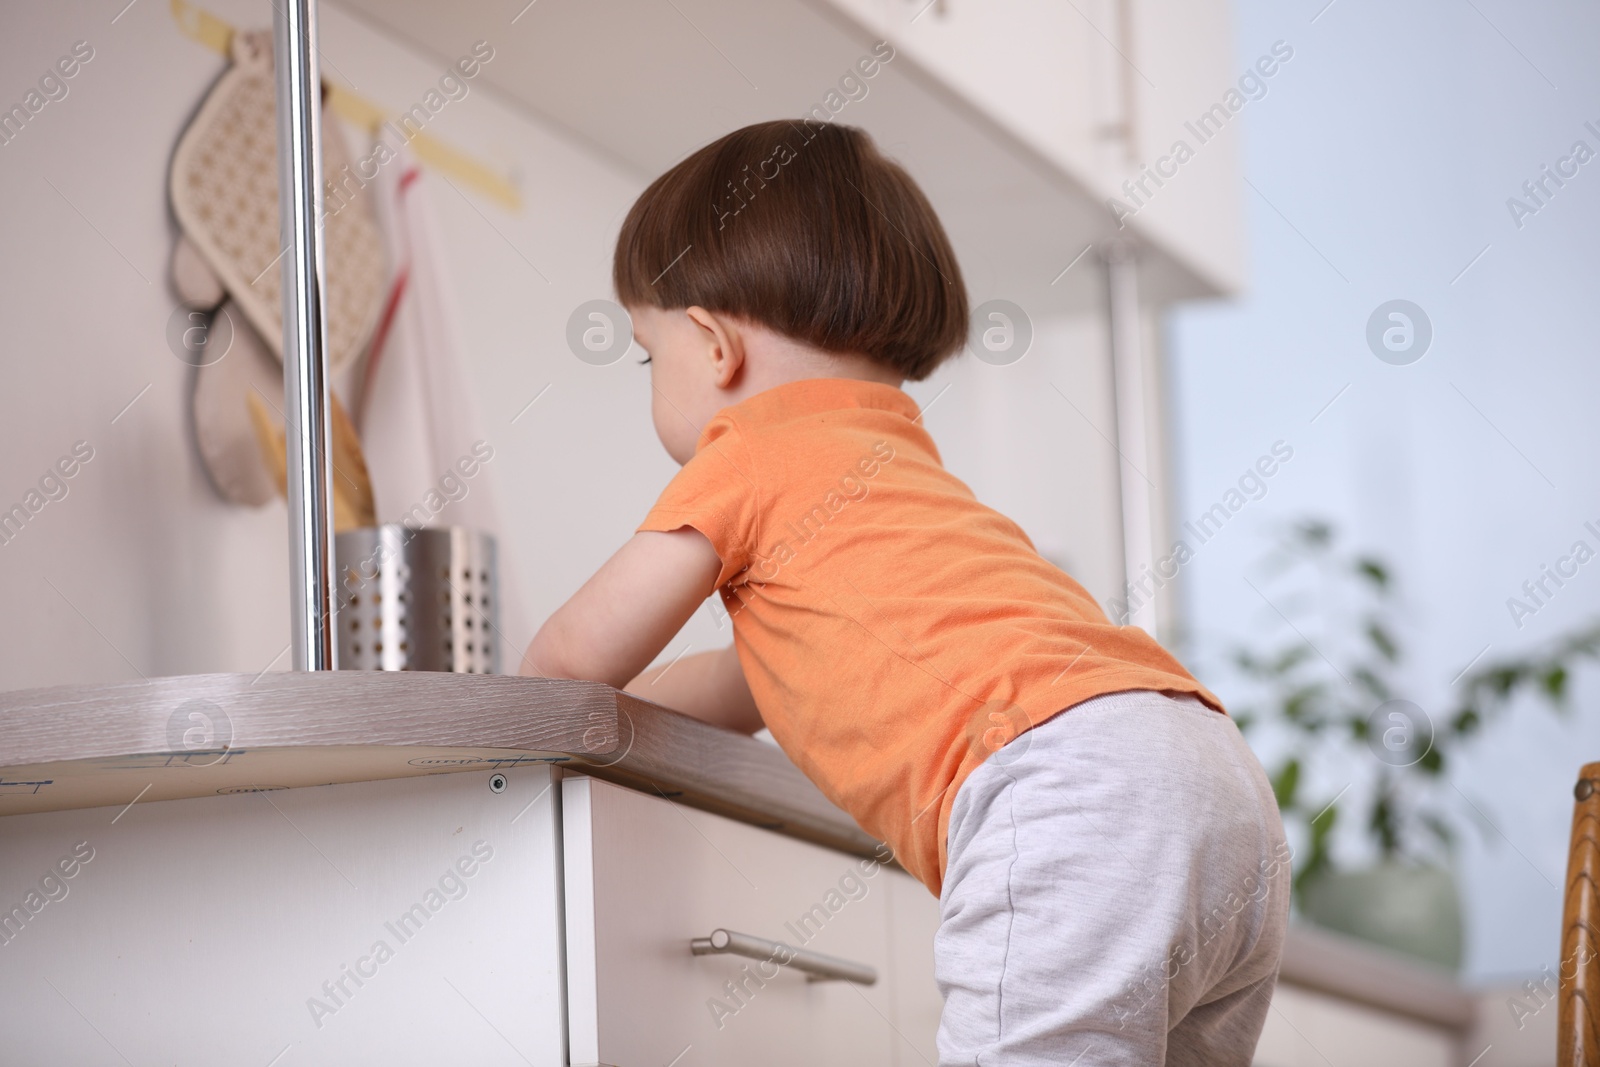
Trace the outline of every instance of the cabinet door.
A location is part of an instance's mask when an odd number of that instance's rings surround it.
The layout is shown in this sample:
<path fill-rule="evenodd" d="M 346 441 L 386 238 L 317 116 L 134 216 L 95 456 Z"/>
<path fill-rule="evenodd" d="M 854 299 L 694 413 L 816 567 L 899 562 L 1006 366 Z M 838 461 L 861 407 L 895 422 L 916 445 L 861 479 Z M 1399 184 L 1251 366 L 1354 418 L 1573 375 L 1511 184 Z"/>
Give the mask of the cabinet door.
<path fill-rule="evenodd" d="M 871 862 L 588 778 L 568 777 L 563 783 L 569 1035 L 571 1064 L 640 1067 L 727 1065 L 874 1065 L 890 1064 L 905 1045 L 896 1038 L 890 980 L 889 871 Z M 692 955 L 690 941 L 723 929 L 866 965 L 877 971 L 876 984 L 810 980 L 793 969 L 733 955 Z"/>
<path fill-rule="evenodd" d="M 1122 120 L 1123 90 L 1114 61 L 1119 8 L 1109 0 L 1089 0 L 1075 5 L 1046 0 L 832 0 L 840 7 L 929 71 L 1004 128 L 1055 162 L 1084 176 L 1093 172 L 1115 125 Z"/>
<path fill-rule="evenodd" d="M 853 0 L 830 0 L 873 33 L 888 38 L 909 63 L 927 71 L 996 124 L 1075 178 L 1094 201 L 1115 197 L 1137 216 L 1137 232 L 1222 287 L 1243 285 L 1242 208 L 1237 122 L 1227 117 L 1244 107 L 1239 89 L 1259 100 L 1273 85 L 1253 76 L 1276 65 L 1251 68 L 1269 56 L 1234 56 L 1232 0 Z M 1191 127 L 1204 116 L 1210 134 L 1198 138 Z M 1156 186 L 1146 170 L 1151 167 L 1169 179 Z M 1124 181 L 1142 182 L 1139 195 L 1129 194 Z M 1181 167 L 1173 158 L 1179 141 L 1185 145 Z"/>
<path fill-rule="evenodd" d="M 301 788 L 239 787 L 224 795 L 0 817 L 0 910 L 40 890 L 58 890 L 24 928 L 0 931 L 0 1064 L 243 1064 L 297 1067 L 382 1064 L 386 1067 L 562 1067 L 559 824 L 552 769 L 543 765 L 499 769 L 486 759 L 480 771 Z M 325 748 L 285 756 L 300 760 L 356 758 Z M 162 765 L 170 754 L 108 760 L 125 766 Z M 56 875 L 63 856 L 76 860 L 69 881 Z"/>
<path fill-rule="evenodd" d="M 923 885 L 900 870 L 886 870 L 882 877 L 890 915 L 890 1018 L 894 1025 L 896 1055 L 891 1062 L 898 1067 L 917 1067 L 938 1062 L 936 1039 L 943 1001 L 934 977 L 933 942 L 940 920 L 938 900 Z"/>

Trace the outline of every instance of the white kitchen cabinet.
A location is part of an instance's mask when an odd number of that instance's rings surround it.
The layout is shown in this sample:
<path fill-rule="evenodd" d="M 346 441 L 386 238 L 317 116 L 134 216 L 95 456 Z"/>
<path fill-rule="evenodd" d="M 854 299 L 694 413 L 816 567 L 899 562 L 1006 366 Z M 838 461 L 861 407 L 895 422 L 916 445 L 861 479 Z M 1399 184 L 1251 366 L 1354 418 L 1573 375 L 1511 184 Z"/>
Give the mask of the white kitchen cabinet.
<path fill-rule="evenodd" d="M 890 1062 L 895 1067 L 915 1067 L 938 1062 L 936 1038 L 943 1000 L 934 979 L 933 942 L 939 923 L 939 901 L 922 884 L 898 869 L 885 872 L 889 914 L 890 962 L 890 998 L 889 1017 L 895 1029 L 894 1054 Z"/>
<path fill-rule="evenodd" d="M 1255 1054 L 1258 1067 L 1427 1067 L 1459 1067 L 1459 1050 L 1454 1033 L 1392 1014 L 1281 984 L 1274 993 L 1273 1005 Z"/>
<path fill-rule="evenodd" d="M 0 1063 L 331 1064 L 669 1064 L 693 1042 L 695 1063 L 894 1063 L 889 871 L 860 860 L 876 846 L 775 748 L 592 683 L 482 675 L 336 671 L 173 677 L 0 694 Z M 713 1029 L 706 1000 L 725 997 L 744 960 L 691 956 L 688 941 L 720 926 L 858 961 L 877 971 L 873 986 L 809 982 L 789 972 L 749 986 Z M 205 708 L 216 747 L 202 747 L 180 728 Z M 631 788 L 575 776 L 575 769 L 627 782 Z"/>
<path fill-rule="evenodd" d="M 1115 71 L 1116 3 L 1100 0 L 1071 4 L 1038 0 L 833 0 L 840 7 L 884 37 L 1002 125 L 1056 163 L 1089 172 L 1121 120 L 1122 86 Z"/>
<path fill-rule="evenodd" d="M 911 1065 L 931 1059 L 940 1003 L 930 964 L 938 902 L 903 871 L 591 778 L 463 755 L 482 771 L 304 788 L 226 786 L 224 795 L 17 815 L 0 819 L 0 902 L 19 905 L 64 855 L 88 856 L 31 919 L 11 921 L 0 943 L 0 1062 L 136 1062 L 334 1064 L 369 1062 L 570 1065 Z M 861 963 L 877 971 L 874 985 L 811 981 L 787 968 L 763 979 L 758 962 L 731 955 L 693 956 L 688 943 L 721 927 Z M 136 771 L 170 757 L 132 756 L 116 762 Z"/>
<path fill-rule="evenodd" d="M 562 783 L 569 1049 L 572 1064 L 656 1067 L 667 1064 L 884 1065 L 932 1047 L 928 992 L 932 988 L 930 908 L 936 923 L 937 901 L 907 877 L 875 863 L 586 777 L 573 776 Z M 871 986 L 842 980 L 814 981 L 792 968 L 731 955 L 692 955 L 690 942 L 720 928 L 866 965 L 878 975 Z"/>
<path fill-rule="evenodd" d="M 289 789 L 263 778 L 259 786 L 223 785 L 212 796 L 11 815 L 0 822 L 0 1064 L 336 1065 L 460 1063 L 562 1067 L 562 1039 L 558 855 L 559 832 L 551 768 L 541 764 L 492 773 L 484 771 Z M 126 800 L 173 765 L 169 755 L 131 755 L 106 762 L 145 777 Z M 230 769 L 208 757 L 185 772 L 201 783 Z M 26 798 L 16 776 L 0 773 L 0 801 Z M 76 855 L 71 878 L 52 876 L 60 859 Z"/>
<path fill-rule="evenodd" d="M 1140 239 L 1175 252 L 1187 267 L 1224 289 L 1237 289 L 1243 282 L 1242 222 L 1235 112 L 1210 109 L 1243 97 L 1227 95 L 1257 56 L 1234 58 L 1230 0 L 851 0 L 831 0 L 834 6 L 893 43 L 897 50 L 1068 176 L 1111 218 L 1110 199 L 1117 198 Z M 1180 139 L 1195 153 L 1176 170 L 1169 154 Z M 1174 170 L 1163 182 L 1145 173 L 1165 157 L 1159 168 Z M 1254 93 L 1269 94 L 1273 82 L 1256 78 Z M 1193 125 L 1209 114 L 1204 140 L 1196 135 Z M 1123 182 L 1144 182 L 1144 191 L 1130 194 Z"/>
<path fill-rule="evenodd" d="M 1497 1035 L 1495 1056 L 1486 1060 L 1484 1043 L 1470 1042 L 1470 1032 L 1482 1014 L 1472 995 L 1445 972 L 1368 944 L 1304 924 L 1290 924 L 1278 983 L 1253 1062 L 1260 1067 L 1460 1067 L 1519 1063 L 1509 1035 Z M 1494 1015 L 1505 1012 L 1502 1003 L 1488 1005 Z"/>

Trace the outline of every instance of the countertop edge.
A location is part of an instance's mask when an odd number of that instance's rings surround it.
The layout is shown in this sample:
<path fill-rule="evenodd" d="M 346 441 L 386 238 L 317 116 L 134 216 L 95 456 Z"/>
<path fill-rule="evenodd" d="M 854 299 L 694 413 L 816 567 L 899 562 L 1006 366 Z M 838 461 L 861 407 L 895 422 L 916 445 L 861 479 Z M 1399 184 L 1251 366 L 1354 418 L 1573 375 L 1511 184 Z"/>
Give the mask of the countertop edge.
<path fill-rule="evenodd" d="M 551 763 L 808 841 L 860 855 L 881 855 L 879 844 L 819 792 L 776 746 L 688 717 L 596 682 L 450 673 L 333 671 L 173 676 L 121 682 L 78 684 L 0 693 L 0 816 L 128 802 L 141 782 L 156 783 L 146 801 L 243 791 L 490 769 L 533 761 Z"/>

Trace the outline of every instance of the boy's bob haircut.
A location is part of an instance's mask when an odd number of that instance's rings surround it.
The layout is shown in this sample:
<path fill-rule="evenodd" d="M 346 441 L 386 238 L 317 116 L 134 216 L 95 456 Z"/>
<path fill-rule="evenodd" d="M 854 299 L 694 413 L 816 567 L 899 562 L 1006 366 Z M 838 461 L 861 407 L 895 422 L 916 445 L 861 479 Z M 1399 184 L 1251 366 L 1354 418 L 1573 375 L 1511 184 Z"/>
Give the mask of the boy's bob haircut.
<path fill-rule="evenodd" d="M 934 210 L 906 171 L 880 153 L 866 132 L 850 126 L 799 119 L 760 123 L 741 128 L 702 148 L 657 178 L 636 200 L 622 225 L 614 256 L 613 283 L 622 304 L 671 310 L 697 306 L 754 322 L 825 351 L 863 356 L 919 381 L 965 343 L 969 304 L 957 260 Z"/>

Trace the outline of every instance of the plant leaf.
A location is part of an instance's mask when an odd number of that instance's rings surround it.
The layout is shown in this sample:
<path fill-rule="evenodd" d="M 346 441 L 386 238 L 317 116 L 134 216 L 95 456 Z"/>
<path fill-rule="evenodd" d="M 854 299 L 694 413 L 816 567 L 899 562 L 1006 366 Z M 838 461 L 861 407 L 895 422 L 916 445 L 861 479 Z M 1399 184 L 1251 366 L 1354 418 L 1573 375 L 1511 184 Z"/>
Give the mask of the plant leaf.
<path fill-rule="evenodd" d="M 1370 668 L 1365 666 L 1361 666 L 1351 670 L 1355 680 L 1369 693 L 1378 700 L 1382 701 L 1390 699 L 1392 692 L 1386 682 Z"/>
<path fill-rule="evenodd" d="M 1437 777 L 1442 771 L 1444 766 L 1444 755 L 1435 738 L 1435 742 L 1428 750 L 1416 765 L 1422 770 Z"/>
<path fill-rule="evenodd" d="M 1400 658 L 1400 650 L 1398 644 L 1378 619 L 1374 618 L 1368 621 L 1366 629 L 1367 636 L 1384 660 L 1391 663 L 1397 663 Z"/>
<path fill-rule="evenodd" d="M 1369 828 L 1377 837 L 1385 859 L 1394 857 L 1399 848 L 1399 818 L 1392 796 L 1387 787 L 1381 787 L 1373 805 L 1369 819 Z"/>
<path fill-rule="evenodd" d="M 1517 665 L 1510 666 L 1497 666 L 1487 671 L 1483 678 L 1483 684 L 1487 686 L 1499 697 L 1503 699 L 1514 689 L 1523 674 L 1524 668 Z"/>
<path fill-rule="evenodd" d="M 1269 668 L 1275 675 L 1282 675 L 1287 673 L 1307 659 L 1312 654 L 1312 650 L 1306 645 L 1302 643 L 1290 646 L 1281 653 Z"/>
<path fill-rule="evenodd" d="M 1286 718 L 1295 723 L 1306 723 L 1310 725 L 1310 719 L 1319 718 L 1313 714 L 1317 704 L 1325 693 L 1325 687 L 1322 683 L 1316 682 L 1297 689 L 1284 698 L 1282 709 Z"/>
<path fill-rule="evenodd" d="M 1565 703 L 1567 692 L 1568 673 L 1565 667 L 1558 662 L 1546 668 L 1540 679 L 1541 687 L 1552 702 L 1559 705 Z"/>
<path fill-rule="evenodd" d="M 1320 519 L 1306 519 L 1295 525 L 1293 532 L 1295 539 L 1308 548 L 1321 549 L 1328 547 L 1333 539 L 1333 527 L 1328 521 Z"/>
<path fill-rule="evenodd" d="M 1301 763 L 1299 757 L 1291 757 L 1272 779 L 1273 791 L 1281 811 L 1293 809 L 1301 773 Z"/>
<path fill-rule="evenodd" d="M 1364 577 L 1381 590 L 1387 591 L 1390 585 L 1391 577 L 1387 568 L 1382 562 L 1372 557 L 1358 557 L 1355 562 L 1355 569 L 1358 574 Z"/>

